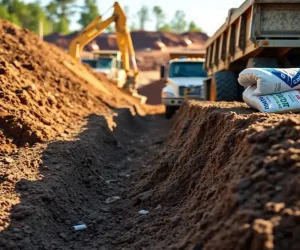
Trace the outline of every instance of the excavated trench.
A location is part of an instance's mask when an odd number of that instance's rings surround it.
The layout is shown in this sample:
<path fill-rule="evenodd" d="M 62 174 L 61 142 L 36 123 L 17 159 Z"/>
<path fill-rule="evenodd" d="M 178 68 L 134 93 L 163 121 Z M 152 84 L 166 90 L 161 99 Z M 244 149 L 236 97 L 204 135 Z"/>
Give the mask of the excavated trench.
<path fill-rule="evenodd" d="M 8 198 L 12 194 L 19 199 L 9 212 L 9 226 L 0 233 L 0 246 L 4 249 L 94 249 L 114 249 L 121 235 L 116 234 L 116 230 L 123 226 L 129 230 L 129 225 L 124 223 L 130 211 L 138 212 L 137 208 L 128 203 L 128 192 L 134 185 L 135 178 L 148 171 L 148 163 L 160 148 L 169 124 L 160 116 L 150 116 L 144 117 L 132 116 L 128 109 L 114 110 L 118 114 L 114 119 L 114 132 L 110 129 L 104 116 L 92 115 L 86 118 L 86 124 L 78 135 L 61 140 L 39 145 L 34 147 L 20 150 L 17 156 L 12 156 L 13 162 L 9 162 L 10 174 L 4 181 L 4 195 Z M 13 181 L 13 177 L 20 179 L 14 186 L 14 190 L 5 189 L 5 181 Z M 87 225 L 87 230 L 75 232 L 72 227 L 83 223 Z M 120 198 L 113 202 L 115 196 Z M 32 176 L 31 180 L 25 177 Z"/>
<path fill-rule="evenodd" d="M 247 250 L 300 249 L 300 188 L 300 116 L 293 114 L 278 115 L 255 112 L 242 103 L 228 103 L 190 102 L 183 105 L 172 120 L 164 120 L 162 106 L 141 105 L 138 100 L 121 91 L 103 77 L 91 75 L 92 83 L 73 72 L 91 72 L 82 66 L 72 64 L 72 59 L 56 47 L 40 41 L 34 34 L 5 22 L 0 22 L 0 50 L 2 54 L 0 64 L 0 249 L 186 249 L 243 249 Z M 149 103 L 158 104 L 154 96 L 163 86 L 158 82 L 142 90 L 149 94 Z M 73 225 L 86 224 L 87 230 L 73 231 Z M 140 210 L 147 210 L 147 214 L 139 214 Z"/>

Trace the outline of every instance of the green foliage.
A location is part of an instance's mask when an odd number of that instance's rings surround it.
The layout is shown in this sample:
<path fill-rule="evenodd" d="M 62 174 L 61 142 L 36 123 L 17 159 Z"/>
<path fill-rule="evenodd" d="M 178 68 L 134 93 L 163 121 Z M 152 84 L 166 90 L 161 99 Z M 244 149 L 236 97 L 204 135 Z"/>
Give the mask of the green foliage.
<path fill-rule="evenodd" d="M 140 10 L 139 10 L 137 14 L 139 22 L 140 30 L 145 30 L 145 23 L 150 20 L 149 10 L 147 6 L 142 6 Z"/>
<path fill-rule="evenodd" d="M 156 21 L 156 30 L 159 30 L 162 24 L 164 23 L 165 19 L 165 15 L 161 7 L 157 6 L 154 6 L 153 9 L 153 14 L 155 15 Z"/>
<path fill-rule="evenodd" d="M 39 28 L 40 22 L 43 23 L 43 29 L 45 34 L 51 33 L 50 26 L 50 20 L 47 18 L 45 10 L 41 6 L 39 1 L 32 3 L 27 4 L 22 1 L 18 0 L 2 0 L 0 3 L 0 12 L 1 18 L 9 21 L 16 24 L 22 28 L 26 28 L 37 33 L 39 32 Z"/>
<path fill-rule="evenodd" d="M 81 14 L 80 18 L 78 22 L 83 28 L 85 27 L 93 21 L 94 19 L 100 15 L 99 12 L 97 5 L 96 0 L 85 0 L 85 3 L 82 11 Z"/>
<path fill-rule="evenodd" d="M 192 20 L 189 24 L 189 26 L 188 31 L 193 32 L 202 32 L 202 29 L 196 25 L 197 24 L 193 21 Z"/>
<path fill-rule="evenodd" d="M 77 0 L 52 0 L 46 7 L 48 19 L 52 21 L 53 32 L 65 33 L 69 33 L 70 32 L 69 28 L 70 22 L 69 18 L 74 12 L 73 8 L 76 1 Z"/>
<path fill-rule="evenodd" d="M 158 30 L 158 31 L 167 32 L 171 32 L 172 30 L 171 26 L 168 24 L 166 23 L 162 25 Z"/>
<path fill-rule="evenodd" d="M 172 20 L 171 21 L 171 26 L 173 31 L 177 33 L 181 33 L 185 32 L 187 27 L 186 16 L 184 12 L 180 10 L 177 10 Z"/>

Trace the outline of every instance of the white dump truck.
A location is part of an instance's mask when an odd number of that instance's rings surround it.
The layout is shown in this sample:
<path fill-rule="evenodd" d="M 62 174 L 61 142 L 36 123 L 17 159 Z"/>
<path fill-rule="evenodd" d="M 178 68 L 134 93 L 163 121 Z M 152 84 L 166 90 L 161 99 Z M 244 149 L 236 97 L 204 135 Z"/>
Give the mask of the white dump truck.
<path fill-rule="evenodd" d="M 204 81 L 207 76 L 207 74 L 204 69 L 205 58 L 205 51 L 175 51 L 170 53 L 170 60 L 168 64 L 161 66 L 160 74 L 161 78 L 165 83 L 166 85 L 162 90 L 161 96 L 162 102 L 166 107 L 165 115 L 167 119 L 170 119 L 176 111 L 185 100 L 189 99 L 204 100 L 204 94 L 203 89 Z"/>
<path fill-rule="evenodd" d="M 108 78 L 109 79 L 116 83 L 119 88 L 122 88 L 126 82 L 126 80 L 127 76 L 125 70 L 123 68 L 122 63 L 121 52 L 117 50 L 101 50 L 97 51 L 93 51 L 93 59 L 82 59 L 82 62 L 87 64 L 93 68 L 95 72 L 105 74 Z"/>

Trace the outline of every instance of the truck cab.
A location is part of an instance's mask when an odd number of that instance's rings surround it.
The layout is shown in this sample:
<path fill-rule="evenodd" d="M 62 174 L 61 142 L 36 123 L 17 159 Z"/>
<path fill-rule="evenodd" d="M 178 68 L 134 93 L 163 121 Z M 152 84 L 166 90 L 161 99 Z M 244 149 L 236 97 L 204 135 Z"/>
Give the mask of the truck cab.
<path fill-rule="evenodd" d="M 205 60 L 204 58 L 206 52 L 200 51 L 198 52 L 174 52 L 170 53 L 170 60 L 167 66 L 162 66 L 160 74 L 161 74 L 161 79 L 165 82 L 166 86 L 162 90 L 161 96 L 162 104 L 164 104 L 166 108 L 165 115 L 167 119 L 170 119 L 176 111 L 185 100 L 191 99 L 200 100 L 204 100 L 204 93 L 203 91 L 204 81 L 207 77 L 207 74 L 204 69 Z"/>
<path fill-rule="evenodd" d="M 93 59 L 82 59 L 82 62 L 87 64 L 93 68 L 96 73 L 102 73 L 106 75 L 110 80 L 116 83 L 119 88 L 122 88 L 126 82 L 126 73 L 123 67 L 122 63 L 121 52 L 117 50 L 95 50 L 97 51 L 93 51 Z"/>

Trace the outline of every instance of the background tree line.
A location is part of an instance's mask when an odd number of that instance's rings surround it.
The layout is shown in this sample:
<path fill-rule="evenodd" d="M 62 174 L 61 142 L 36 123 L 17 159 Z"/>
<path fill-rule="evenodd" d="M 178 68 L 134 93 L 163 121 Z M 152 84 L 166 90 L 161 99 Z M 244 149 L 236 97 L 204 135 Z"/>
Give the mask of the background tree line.
<path fill-rule="evenodd" d="M 100 15 L 96 0 L 85 0 L 83 6 L 76 5 L 77 0 L 52 0 L 48 5 L 43 6 L 41 0 L 37 0 L 31 3 L 25 3 L 21 0 L 0 0 L 0 18 L 8 20 L 23 28 L 26 28 L 35 32 L 38 33 L 40 25 L 43 24 L 43 31 L 45 35 L 55 32 L 65 33 L 65 34 L 70 32 L 71 17 L 76 13 L 80 13 L 80 17 L 78 21 L 82 28 L 86 26 L 98 16 Z M 174 14 L 173 18 L 169 21 L 166 20 L 166 16 L 162 8 L 158 6 L 154 6 L 152 9 L 146 6 L 142 6 L 138 12 L 132 15 L 129 11 L 128 6 L 124 6 L 128 21 L 129 27 L 132 30 L 144 30 L 147 23 L 155 21 L 155 26 L 157 31 L 169 31 L 179 33 L 187 31 L 201 31 L 201 28 L 196 25 L 194 21 L 187 22 L 185 13 L 178 9 Z M 113 25 L 107 29 L 109 31 L 113 31 Z"/>

